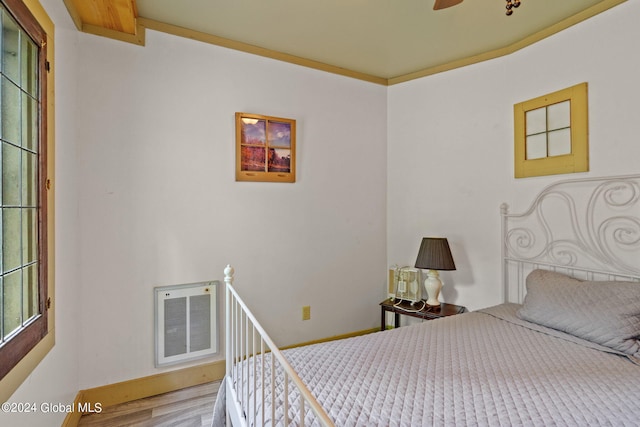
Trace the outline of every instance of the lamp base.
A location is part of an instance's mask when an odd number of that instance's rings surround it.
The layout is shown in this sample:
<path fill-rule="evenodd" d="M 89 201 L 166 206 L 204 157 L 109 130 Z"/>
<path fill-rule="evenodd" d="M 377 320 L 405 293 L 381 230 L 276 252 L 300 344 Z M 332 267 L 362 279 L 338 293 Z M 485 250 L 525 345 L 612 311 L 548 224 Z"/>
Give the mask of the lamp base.
<path fill-rule="evenodd" d="M 442 287 L 442 283 L 439 278 L 439 274 L 437 270 L 428 270 L 427 277 L 424 282 L 424 286 L 427 293 L 428 297 L 426 304 L 430 306 L 440 306 L 440 302 L 438 298 L 440 291 Z"/>

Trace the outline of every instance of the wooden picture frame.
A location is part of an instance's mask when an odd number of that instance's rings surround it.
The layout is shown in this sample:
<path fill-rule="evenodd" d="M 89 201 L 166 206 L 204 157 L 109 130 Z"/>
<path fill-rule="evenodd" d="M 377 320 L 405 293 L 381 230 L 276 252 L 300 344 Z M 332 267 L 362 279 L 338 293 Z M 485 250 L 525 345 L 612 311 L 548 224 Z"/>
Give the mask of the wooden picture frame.
<path fill-rule="evenodd" d="M 588 83 L 584 82 L 580 84 L 523 102 L 514 105 L 514 174 L 516 178 L 583 172 L 589 171 L 588 120 Z"/>
<path fill-rule="evenodd" d="M 235 112 L 236 124 L 236 181 L 275 182 L 286 182 L 291 183 L 295 182 L 296 121 L 292 119 L 282 118 L 249 113 Z"/>

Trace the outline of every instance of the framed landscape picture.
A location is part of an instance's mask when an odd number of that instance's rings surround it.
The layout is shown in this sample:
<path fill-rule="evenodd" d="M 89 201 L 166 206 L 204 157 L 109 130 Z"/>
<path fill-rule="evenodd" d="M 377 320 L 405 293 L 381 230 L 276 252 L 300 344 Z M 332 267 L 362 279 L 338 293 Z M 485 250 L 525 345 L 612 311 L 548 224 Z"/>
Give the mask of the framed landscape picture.
<path fill-rule="evenodd" d="M 281 118 L 255 114 L 237 112 L 235 116 L 236 120 L 236 181 L 281 182 L 295 182 L 295 157 L 296 135 L 296 121 L 292 119 Z"/>

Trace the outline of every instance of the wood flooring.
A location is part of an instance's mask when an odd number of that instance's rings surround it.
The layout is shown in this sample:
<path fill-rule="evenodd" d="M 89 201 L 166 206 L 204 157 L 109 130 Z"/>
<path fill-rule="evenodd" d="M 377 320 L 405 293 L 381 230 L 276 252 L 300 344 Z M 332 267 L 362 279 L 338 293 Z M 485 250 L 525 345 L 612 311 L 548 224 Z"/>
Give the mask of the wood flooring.
<path fill-rule="evenodd" d="M 210 427 L 212 422 L 213 408 L 221 380 L 151 397 L 104 408 L 102 412 L 85 415 L 81 417 L 77 427 Z"/>

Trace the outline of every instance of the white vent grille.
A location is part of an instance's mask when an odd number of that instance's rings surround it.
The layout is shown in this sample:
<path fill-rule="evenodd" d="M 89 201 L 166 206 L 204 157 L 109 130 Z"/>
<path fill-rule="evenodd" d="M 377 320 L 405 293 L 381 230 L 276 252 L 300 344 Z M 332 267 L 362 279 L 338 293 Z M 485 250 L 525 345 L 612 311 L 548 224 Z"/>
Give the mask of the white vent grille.
<path fill-rule="evenodd" d="M 155 319 L 156 367 L 160 366 L 187 361 L 216 354 L 218 350 L 218 305 L 217 298 L 219 282 L 215 281 L 155 288 Z"/>

